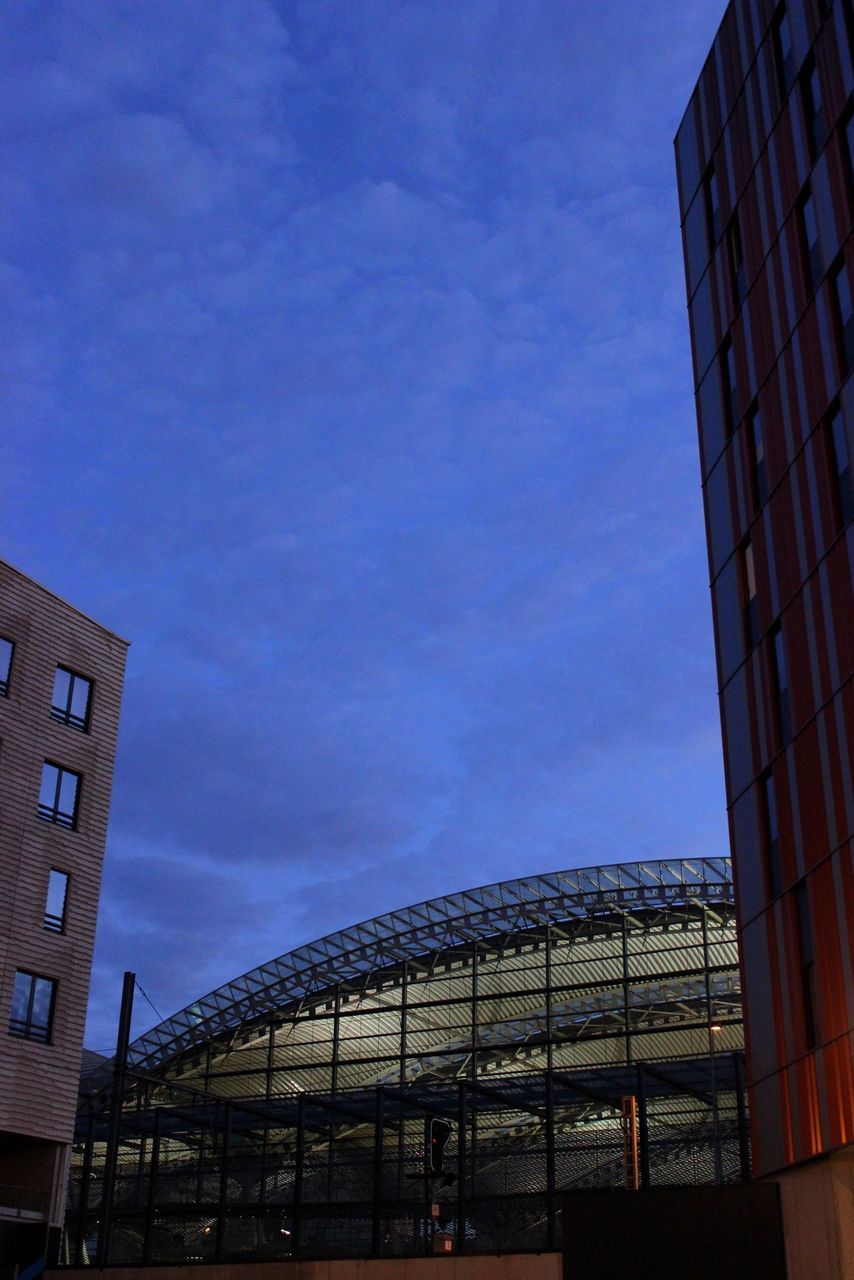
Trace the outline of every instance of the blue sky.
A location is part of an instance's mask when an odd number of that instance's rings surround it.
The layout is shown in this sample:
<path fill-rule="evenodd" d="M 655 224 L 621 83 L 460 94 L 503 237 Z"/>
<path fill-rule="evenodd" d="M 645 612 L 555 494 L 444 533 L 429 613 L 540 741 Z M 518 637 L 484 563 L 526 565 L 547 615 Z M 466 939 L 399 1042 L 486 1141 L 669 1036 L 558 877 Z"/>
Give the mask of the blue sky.
<path fill-rule="evenodd" d="M 393 907 L 496 879 L 597 862 L 726 852 L 726 827 L 672 139 L 723 10 L 722 0 L 292 0 L 50 0 L 3 0 L 0 258 L 3 298 L 3 556 L 131 641 L 87 1043 L 111 1048 L 123 969 L 130 967 L 164 1016 L 238 973 L 304 941 Z M 157 1020 L 140 999 L 136 1030 Z"/>

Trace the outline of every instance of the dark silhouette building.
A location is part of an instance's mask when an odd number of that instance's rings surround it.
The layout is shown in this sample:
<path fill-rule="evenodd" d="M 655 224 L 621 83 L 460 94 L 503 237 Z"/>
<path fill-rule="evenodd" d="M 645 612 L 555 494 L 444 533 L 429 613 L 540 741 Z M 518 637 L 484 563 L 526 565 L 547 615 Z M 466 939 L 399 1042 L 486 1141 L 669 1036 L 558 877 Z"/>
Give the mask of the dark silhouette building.
<path fill-rule="evenodd" d="M 854 1275 L 854 850 L 854 680 L 853 531 L 854 339 L 852 213 L 852 8 L 845 0 L 732 0 L 677 135 L 676 146 L 718 668 L 723 741 L 744 992 L 755 1172 L 781 1181 L 791 1278 Z"/>

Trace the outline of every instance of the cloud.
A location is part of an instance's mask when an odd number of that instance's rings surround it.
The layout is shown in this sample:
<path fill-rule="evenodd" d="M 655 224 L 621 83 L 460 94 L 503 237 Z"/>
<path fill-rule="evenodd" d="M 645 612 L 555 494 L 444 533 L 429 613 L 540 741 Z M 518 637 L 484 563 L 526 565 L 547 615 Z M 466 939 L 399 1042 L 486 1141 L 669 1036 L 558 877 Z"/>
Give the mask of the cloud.
<path fill-rule="evenodd" d="M 109 1044 L 120 969 L 131 967 L 164 1014 L 275 951 L 405 902 L 501 877 L 641 854 L 721 850 L 725 840 L 703 545 L 670 141 L 719 16 L 710 0 L 675 18 L 671 5 L 524 3 L 299 3 L 81 2 L 14 9 L 6 51 L 0 249 L 10 321 L 2 402 L 10 454 L 1 529 L 11 558 L 132 640 L 94 986 L 92 1044 Z"/>

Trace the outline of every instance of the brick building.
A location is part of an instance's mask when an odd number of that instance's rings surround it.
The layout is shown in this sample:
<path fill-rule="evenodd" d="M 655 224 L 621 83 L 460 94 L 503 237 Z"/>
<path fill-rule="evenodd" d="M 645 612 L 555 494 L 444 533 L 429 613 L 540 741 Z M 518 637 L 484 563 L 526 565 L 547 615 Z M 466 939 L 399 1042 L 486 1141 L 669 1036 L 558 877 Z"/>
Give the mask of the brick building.
<path fill-rule="evenodd" d="M 63 1213 L 69 1153 L 77 1101 L 79 1072 L 127 643 L 0 560 L 0 1262 L 25 1264 L 44 1252 L 49 1227 L 58 1232 Z"/>
<path fill-rule="evenodd" d="M 852 196 L 853 10 L 844 0 L 732 0 L 677 135 L 676 148 L 705 504 L 729 815 L 743 975 L 755 1171 L 781 1181 L 791 1278 L 854 1275 L 854 863 L 852 856 L 854 729 L 854 527 L 854 383 Z"/>

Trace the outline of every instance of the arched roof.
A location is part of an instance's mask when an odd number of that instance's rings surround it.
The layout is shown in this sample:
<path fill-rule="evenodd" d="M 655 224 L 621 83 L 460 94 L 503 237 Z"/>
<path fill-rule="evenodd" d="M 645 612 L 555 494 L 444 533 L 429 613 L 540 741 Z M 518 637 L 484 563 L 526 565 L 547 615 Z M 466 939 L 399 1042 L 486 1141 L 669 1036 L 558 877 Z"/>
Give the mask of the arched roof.
<path fill-rule="evenodd" d="M 153 1028 L 130 1046 L 128 1062 L 133 1069 L 150 1070 L 201 1044 L 339 983 L 359 978 L 428 953 L 574 919 L 605 909 L 616 911 L 661 908 L 688 901 L 732 901 L 730 859 L 721 857 L 672 859 L 558 871 L 475 888 L 387 913 L 294 949 L 221 986 Z"/>

